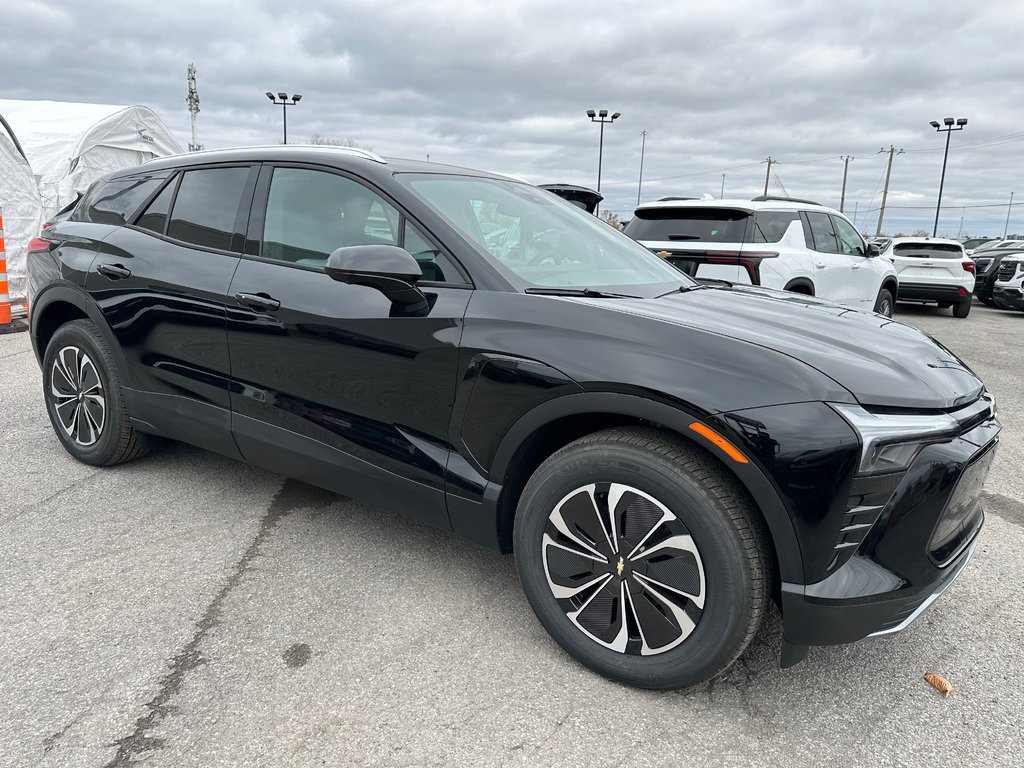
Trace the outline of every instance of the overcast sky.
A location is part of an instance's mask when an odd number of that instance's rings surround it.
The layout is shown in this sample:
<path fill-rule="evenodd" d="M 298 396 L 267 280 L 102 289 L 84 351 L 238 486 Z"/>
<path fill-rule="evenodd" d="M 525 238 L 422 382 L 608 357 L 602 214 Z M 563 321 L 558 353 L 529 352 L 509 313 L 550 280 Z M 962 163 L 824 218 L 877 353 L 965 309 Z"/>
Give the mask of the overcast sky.
<path fill-rule="evenodd" d="M 156 110 L 184 147 L 190 142 L 185 75 L 189 61 L 196 64 L 200 97 L 199 140 L 208 148 L 281 142 L 281 108 L 269 104 L 265 90 L 302 93 L 302 102 L 288 111 L 289 142 L 305 142 L 312 133 L 347 139 L 385 155 L 420 158 L 515 174 L 535 183 L 568 182 L 597 187 L 599 127 L 584 114 L 589 107 L 623 114 L 605 129 L 602 186 L 607 208 L 628 218 L 637 200 L 642 131 L 647 131 L 642 199 L 707 193 L 729 197 L 750 197 L 763 192 L 767 156 L 776 160 L 768 190 L 839 206 L 844 156 L 851 156 L 845 209 L 863 232 L 875 233 L 887 157 L 879 148 L 906 149 L 894 159 L 884 229 L 890 233 L 932 229 L 945 138 L 928 125 L 945 117 L 969 117 L 966 130 L 952 133 L 939 233 L 976 234 L 1003 234 L 1010 191 L 1018 192 L 1008 229 L 1024 232 L 1024 3 L 1011 0 L 862 2 L 750 2 L 481 0 L 247 2 L 20 0 L 4 12 L 0 97 L 147 105 Z"/>

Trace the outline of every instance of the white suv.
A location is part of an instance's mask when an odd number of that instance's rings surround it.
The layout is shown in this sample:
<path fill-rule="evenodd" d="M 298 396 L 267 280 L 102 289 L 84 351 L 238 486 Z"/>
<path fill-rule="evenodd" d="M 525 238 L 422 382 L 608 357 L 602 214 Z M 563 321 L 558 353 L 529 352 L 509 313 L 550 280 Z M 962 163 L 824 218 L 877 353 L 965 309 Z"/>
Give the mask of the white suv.
<path fill-rule="evenodd" d="M 818 296 L 839 303 L 891 316 L 899 283 L 892 262 L 878 257 L 878 247 L 867 244 L 843 213 L 811 202 L 789 198 L 759 197 L 751 201 L 727 200 L 664 199 L 639 205 L 624 232 L 696 279 L 719 279 L 734 283 L 746 283 Z"/>
<path fill-rule="evenodd" d="M 899 282 L 899 301 L 934 302 L 941 308 L 952 307 L 954 316 L 960 318 L 967 317 L 970 311 L 975 281 L 975 262 L 966 255 L 962 243 L 955 240 L 924 237 L 893 238 L 882 252 L 883 258 L 892 262 L 896 269 Z"/>
<path fill-rule="evenodd" d="M 999 269 L 993 289 L 993 296 L 1003 308 L 1024 310 L 1024 254 L 1015 254 L 1004 257 L 1000 263 Z"/>

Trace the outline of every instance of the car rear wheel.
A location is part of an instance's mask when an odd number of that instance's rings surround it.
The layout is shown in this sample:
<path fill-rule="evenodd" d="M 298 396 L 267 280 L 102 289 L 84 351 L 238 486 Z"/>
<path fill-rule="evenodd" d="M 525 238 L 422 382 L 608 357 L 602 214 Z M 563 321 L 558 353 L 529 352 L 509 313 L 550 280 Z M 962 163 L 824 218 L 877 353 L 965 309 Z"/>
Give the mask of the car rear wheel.
<path fill-rule="evenodd" d="M 965 318 L 969 315 L 971 308 L 971 300 L 957 303 L 953 307 L 953 315 L 957 318 Z"/>
<path fill-rule="evenodd" d="M 771 569 L 763 523 L 749 498 L 712 459 L 666 434 L 648 429 L 613 429 L 585 437 L 556 452 L 536 470 L 524 490 L 515 519 L 514 538 L 517 567 L 526 595 L 543 626 L 570 655 L 600 674 L 631 685 L 657 689 L 687 687 L 712 678 L 733 663 L 754 636 L 768 599 Z"/>
<path fill-rule="evenodd" d="M 57 329 L 47 345 L 43 361 L 43 389 L 49 417 L 57 437 L 68 452 L 82 463 L 98 466 L 108 466 L 132 460 L 142 455 L 146 449 L 145 437 L 137 433 L 131 425 L 125 408 L 119 375 L 108 345 L 92 322 L 85 320 L 75 320 Z"/>
<path fill-rule="evenodd" d="M 887 317 L 892 317 L 894 310 L 894 299 L 892 293 L 888 289 L 884 288 L 880 290 L 875 304 L 874 311 Z"/>

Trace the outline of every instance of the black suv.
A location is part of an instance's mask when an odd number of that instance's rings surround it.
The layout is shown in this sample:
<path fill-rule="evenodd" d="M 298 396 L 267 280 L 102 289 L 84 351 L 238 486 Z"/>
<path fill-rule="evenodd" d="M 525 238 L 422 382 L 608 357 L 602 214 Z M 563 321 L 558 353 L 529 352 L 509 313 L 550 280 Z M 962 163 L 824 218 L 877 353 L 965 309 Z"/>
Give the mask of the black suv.
<path fill-rule="evenodd" d="M 991 250 L 983 251 L 975 258 L 976 278 L 973 294 L 982 302 L 987 305 L 993 305 L 995 301 L 993 294 L 993 289 L 998 277 L 999 268 L 1003 258 L 1007 256 L 1022 254 L 1024 251 L 1011 249 L 1005 250 Z"/>
<path fill-rule="evenodd" d="M 68 219 L 47 230 L 48 246 L 30 254 L 31 336 L 43 373 L 45 402 L 56 434 L 70 454 L 91 465 L 111 465 L 141 456 L 153 435 L 186 441 L 344 494 L 390 506 L 502 552 L 514 551 L 523 587 L 540 621 L 569 653 L 601 674 L 642 687 L 679 687 L 707 679 L 731 665 L 752 638 L 770 599 L 779 602 L 784 621 L 783 665 L 799 662 L 809 645 L 843 643 L 905 627 L 949 585 L 971 557 L 984 517 L 978 498 L 1001 430 L 984 385 L 958 358 L 920 332 L 885 318 L 797 295 L 748 286 L 699 285 L 626 236 L 546 191 L 494 174 L 325 147 L 273 147 L 188 154 L 117 172 L 92 190 Z M 489 234 L 516 227 L 518 247 L 498 250 Z"/>

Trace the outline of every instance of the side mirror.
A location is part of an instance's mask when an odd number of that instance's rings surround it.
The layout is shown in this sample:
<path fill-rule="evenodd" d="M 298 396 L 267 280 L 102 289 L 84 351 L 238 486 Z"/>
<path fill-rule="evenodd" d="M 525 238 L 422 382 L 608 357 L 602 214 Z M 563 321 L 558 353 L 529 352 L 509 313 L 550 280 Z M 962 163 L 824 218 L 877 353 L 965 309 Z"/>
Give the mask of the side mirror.
<path fill-rule="evenodd" d="M 874 243 L 867 243 L 867 251 L 866 256 L 871 257 L 875 257 L 879 256 L 881 252 L 878 245 Z"/>
<path fill-rule="evenodd" d="M 422 270 L 413 256 L 404 248 L 386 245 L 359 245 L 339 248 L 331 253 L 325 265 L 325 272 L 333 279 L 340 282 L 371 287 L 381 292 L 394 304 L 413 309 L 415 305 L 426 304 L 426 296 L 413 284 L 422 277 Z"/>

